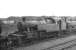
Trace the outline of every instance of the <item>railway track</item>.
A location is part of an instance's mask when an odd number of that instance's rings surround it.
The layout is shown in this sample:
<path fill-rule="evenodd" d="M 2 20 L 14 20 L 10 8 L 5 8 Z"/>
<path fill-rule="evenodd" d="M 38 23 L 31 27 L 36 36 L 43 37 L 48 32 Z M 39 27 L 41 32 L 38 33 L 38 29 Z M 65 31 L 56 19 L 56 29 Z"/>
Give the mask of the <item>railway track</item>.
<path fill-rule="evenodd" d="M 49 47 L 45 49 L 41 49 L 44 50 L 67 50 L 75 46 L 76 46 L 76 39 L 66 42 L 53 46 Z"/>
<path fill-rule="evenodd" d="M 23 43 L 23 45 L 18 47 L 27 47 L 27 46 L 31 46 L 31 45 L 37 44 L 41 42 L 45 42 L 45 41 L 48 41 L 51 40 L 52 41 L 52 40 L 60 39 L 61 38 L 67 37 L 68 35 L 64 35 L 63 37 L 57 37 L 57 38 L 54 37 L 54 38 L 46 38 L 42 40 L 33 40 L 33 41 L 30 41 L 30 43 L 28 42 L 28 43 Z M 9 50 L 11 48 L 13 49 L 13 48 L 17 48 L 17 47 L 12 47 L 10 45 Z M 70 35 L 69 36 L 70 36 Z M 48 49 L 48 48 L 47 49 Z"/>
<path fill-rule="evenodd" d="M 67 34 L 61 37 L 57 37 L 57 38 L 56 37 L 51 38 L 49 37 L 49 38 L 41 39 L 41 40 L 32 40 L 32 41 L 30 41 L 30 43 L 28 42 L 28 43 L 23 43 L 22 46 L 18 46 L 18 47 L 27 47 L 27 46 L 31 46 L 31 45 L 37 44 L 41 42 L 48 41 L 51 40 L 52 41 L 52 40 L 60 39 L 61 38 L 67 37 L 71 35 Z M 43 50 L 47 50 L 51 48 L 53 50 L 54 48 L 57 48 L 57 46 L 63 45 L 63 44 L 60 44 L 55 46 L 53 46 L 46 49 L 43 49 Z M 17 48 L 17 46 L 16 47 L 11 47 L 11 46 L 7 48 L 12 48 L 13 49 L 13 48 Z M 66 43 L 68 43 L 67 41 Z M 74 40 L 71 40 L 74 41 Z M 69 41 L 70 42 L 70 41 Z M 64 43 L 65 44 L 65 43 Z M 63 48 L 64 49 L 64 48 Z"/>

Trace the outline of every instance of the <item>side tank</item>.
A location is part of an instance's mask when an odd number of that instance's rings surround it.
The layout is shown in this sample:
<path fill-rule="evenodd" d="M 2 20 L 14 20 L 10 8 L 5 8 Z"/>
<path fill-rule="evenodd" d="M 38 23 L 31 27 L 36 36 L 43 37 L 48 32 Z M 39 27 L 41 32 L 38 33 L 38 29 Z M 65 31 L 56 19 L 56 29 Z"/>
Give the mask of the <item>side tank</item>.
<path fill-rule="evenodd" d="M 48 32 L 60 31 L 59 30 L 59 24 L 57 23 L 58 22 L 53 19 L 52 21 L 52 19 L 50 19 L 49 23 L 47 22 L 44 24 L 39 24 L 38 26 L 38 30 L 44 30 Z M 63 20 L 61 24 L 61 29 L 64 30 L 66 30 L 66 24 Z M 56 22 L 53 22 L 53 21 L 54 20 Z M 47 18 L 47 20 L 48 20 L 48 19 Z"/>

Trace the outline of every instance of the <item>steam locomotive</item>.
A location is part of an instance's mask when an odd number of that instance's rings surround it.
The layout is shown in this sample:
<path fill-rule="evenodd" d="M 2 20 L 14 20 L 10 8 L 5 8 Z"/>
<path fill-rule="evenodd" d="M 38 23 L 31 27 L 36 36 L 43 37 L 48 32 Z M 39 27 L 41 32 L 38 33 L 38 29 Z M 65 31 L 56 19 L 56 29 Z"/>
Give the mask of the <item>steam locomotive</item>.
<path fill-rule="evenodd" d="M 30 39 L 30 38 L 39 38 L 39 37 L 41 38 L 41 37 L 46 37 L 46 36 L 49 37 L 50 36 L 51 37 L 51 36 L 59 35 L 60 33 L 59 33 L 60 32 L 60 28 L 59 27 L 60 27 L 58 22 L 57 19 L 51 18 L 51 17 L 46 17 L 46 18 L 44 18 L 43 17 L 41 18 L 41 17 L 34 17 L 32 18 L 31 17 L 29 18 L 28 16 L 27 18 L 25 16 L 26 20 L 23 18 L 24 19 L 24 22 L 21 22 L 22 23 L 22 26 L 21 25 L 19 27 L 21 27 L 21 29 L 23 29 L 24 31 L 21 32 L 22 35 L 22 32 L 24 32 L 24 34 L 27 34 L 27 37 L 25 38 Z M 64 20 L 61 20 L 61 30 L 62 30 L 62 32 L 65 32 L 66 31 L 66 22 Z M 12 33 L 12 35 L 15 35 L 14 33 L 17 33 L 16 35 L 18 35 L 19 34 L 19 31 Z M 17 28 L 20 29 L 20 28 Z M 18 26 L 18 25 L 17 25 Z M 17 32 L 18 32 L 18 33 Z"/>
<path fill-rule="evenodd" d="M 16 44 L 18 43 L 19 44 L 23 42 L 24 41 L 30 40 L 34 39 L 32 40 L 41 39 L 49 38 L 50 36 L 50 38 L 54 37 L 58 37 L 58 36 L 62 35 L 62 33 L 66 32 L 66 22 L 64 20 L 60 19 L 60 20 L 49 17 L 44 17 L 46 18 L 40 17 L 26 17 L 28 18 L 24 17 L 22 18 L 22 22 L 18 22 L 15 27 L 17 26 L 17 30 L 16 28 L 17 31 L 15 31 L 12 33 L 8 34 L 8 37 L 7 37 L 9 41 L 8 43 L 12 43 L 11 42 L 13 43 L 13 41 L 15 45 Z M 62 22 L 59 22 L 60 21 Z M 18 40 L 19 40 L 19 41 L 18 42 Z"/>

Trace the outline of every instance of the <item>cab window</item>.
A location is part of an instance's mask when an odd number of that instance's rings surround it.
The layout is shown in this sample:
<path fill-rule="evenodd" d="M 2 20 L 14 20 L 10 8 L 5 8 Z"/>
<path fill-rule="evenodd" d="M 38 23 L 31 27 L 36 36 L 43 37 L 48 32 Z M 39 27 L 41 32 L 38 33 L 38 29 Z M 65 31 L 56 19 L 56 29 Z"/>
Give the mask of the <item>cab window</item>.
<path fill-rule="evenodd" d="M 48 19 L 45 19 L 47 24 L 52 24 L 56 23 L 54 19 L 50 18 L 46 18 Z"/>

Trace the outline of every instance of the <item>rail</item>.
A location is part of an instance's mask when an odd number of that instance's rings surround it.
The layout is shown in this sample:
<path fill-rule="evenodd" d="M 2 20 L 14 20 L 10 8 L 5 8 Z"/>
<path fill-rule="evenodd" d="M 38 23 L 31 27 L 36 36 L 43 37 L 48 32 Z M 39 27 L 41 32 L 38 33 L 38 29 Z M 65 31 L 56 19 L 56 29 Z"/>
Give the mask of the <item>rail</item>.
<path fill-rule="evenodd" d="M 73 47 L 76 46 L 76 39 L 66 42 L 56 45 L 50 47 L 45 49 L 41 49 L 44 50 L 65 50 Z"/>

